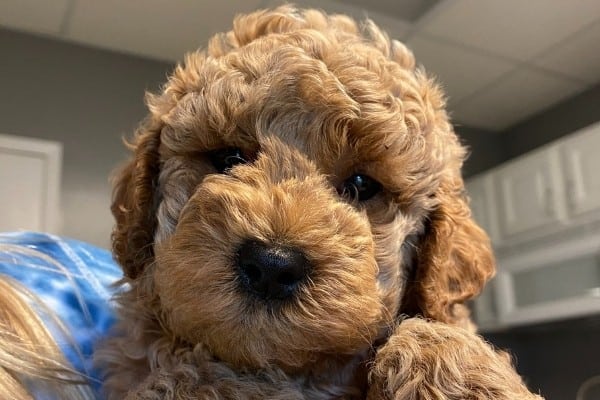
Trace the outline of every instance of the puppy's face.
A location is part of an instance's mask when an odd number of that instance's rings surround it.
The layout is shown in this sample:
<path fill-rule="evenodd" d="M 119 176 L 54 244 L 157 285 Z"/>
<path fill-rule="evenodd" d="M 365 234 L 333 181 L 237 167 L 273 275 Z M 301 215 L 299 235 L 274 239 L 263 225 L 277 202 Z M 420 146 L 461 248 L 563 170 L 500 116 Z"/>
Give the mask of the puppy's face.
<path fill-rule="evenodd" d="M 399 312 L 417 308 L 428 316 L 451 320 L 453 304 L 474 294 L 492 271 L 485 237 L 472 222 L 460 193 L 462 186 L 459 170 L 464 153 L 448 123 L 439 90 L 421 73 L 415 70 L 411 55 L 400 44 L 390 42 L 374 27 L 367 28 L 368 38 L 360 35 L 352 21 L 341 17 L 329 18 L 313 10 L 299 14 L 287 7 L 238 19 L 233 32 L 213 39 L 207 53 L 194 53 L 174 73 L 162 94 L 149 99 L 151 114 L 135 139 L 135 160 L 124 169 L 116 189 L 113 210 L 117 219 L 114 241 L 115 253 L 134 285 L 141 281 L 156 301 L 154 310 L 163 327 L 173 335 L 190 343 L 203 343 L 219 358 L 237 365 L 256 367 L 274 363 L 291 371 L 331 355 L 360 353 L 386 334 Z M 460 248 L 471 239 L 484 241 L 476 250 L 487 255 L 471 254 L 471 265 L 463 265 L 462 253 L 445 242 L 453 232 Z M 430 265 L 438 265 L 439 271 L 429 273 Z M 411 289 L 410 275 L 419 282 Z M 446 201 L 451 211 L 442 211 Z"/>

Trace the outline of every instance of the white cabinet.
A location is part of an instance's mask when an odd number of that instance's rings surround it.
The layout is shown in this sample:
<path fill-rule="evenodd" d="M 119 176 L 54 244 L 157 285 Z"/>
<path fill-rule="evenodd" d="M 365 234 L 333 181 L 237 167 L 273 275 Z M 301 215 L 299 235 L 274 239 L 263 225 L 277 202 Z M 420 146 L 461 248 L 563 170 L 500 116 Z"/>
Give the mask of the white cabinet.
<path fill-rule="evenodd" d="M 566 184 L 566 190 L 570 216 L 574 218 L 583 218 L 588 217 L 592 213 L 596 214 L 600 213 L 600 123 L 597 123 L 566 139 L 562 145 L 562 152 Z"/>
<path fill-rule="evenodd" d="M 600 220 L 600 122 L 574 134 L 468 180 L 466 185 L 474 218 L 489 234 L 496 248 L 508 247 L 525 243 L 532 240 L 563 232 Z"/>
<path fill-rule="evenodd" d="M 474 303 L 475 319 L 484 330 L 517 325 L 600 313 L 600 122 L 469 180 L 467 186 L 474 217 L 489 234 L 496 250 L 498 270 L 495 280 Z"/>
<path fill-rule="evenodd" d="M 497 325 L 509 326 L 581 316 L 600 313 L 600 230 L 594 234 L 573 237 L 565 241 L 555 241 L 531 251 L 504 258 L 499 261 L 495 290 L 495 300 L 497 315 Z"/>
<path fill-rule="evenodd" d="M 501 213 L 500 221 L 503 237 L 515 237 L 524 233 L 550 226 L 555 228 L 558 224 L 563 224 L 566 218 L 565 193 L 561 174 L 560 153 L 557 146 L 551 146 L 528 155 L 499 168 L 495 173 Z"/>
<path fill-rule="evenodd" d="M 0 210 L 0 231 L 30 230 L 60 233 L 60 216 L 59 201 L 62 151 L 62 147 L 59 143 L 36 139 L 5 135 L 0 135 L 0 196 L 2 203 Z"/>

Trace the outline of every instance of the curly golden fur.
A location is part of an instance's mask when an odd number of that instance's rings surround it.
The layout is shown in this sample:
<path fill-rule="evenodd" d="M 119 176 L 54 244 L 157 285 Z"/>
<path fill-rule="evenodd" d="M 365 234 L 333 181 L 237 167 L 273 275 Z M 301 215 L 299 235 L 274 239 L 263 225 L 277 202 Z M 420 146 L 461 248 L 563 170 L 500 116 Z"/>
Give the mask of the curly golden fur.
<path fill-rule="evenodd" d="M 123 268 L 129 286 L 119 299 L 121 320 L 114 338 L 107 341 L 97 355 L 107 372 L 105 388 L 109 399 L 329 399 L 334 398 L 453 399 L 514 399 L 515 392 L 532 399 L 509 363 L 468 329 L 472 326 L 464 302 L 476 296 L 495 269 L 487 235 L 472 221 L 460 171 L 466 153 L 449 122 L 441 89 L 419 68 L 407 47 L 390 39 L 370 21 L 361 27 L 347 17 L 286 6 L 237 17 L 232 31 L 213 37 L 205 51 L 192 52 L 174 72 L 160 94 L 147 96 L 150 113 L 131 142 L 133 157 L 116 178 L 113 207 L 116 225 L 113 235 L 113 252 Z M 278 302 L 261 299 L 243 289 L 235 267 L 238 247 L 249 239 L 276 246 L 299 249 L 312 268 L 292 298 Z M 339 193 L 346 179 L 357 173 L 380 182 L 382 190 L 364 202 Z M 248 162 L 239 164 L 219 174 L 209 157 L 215 149 L 237 148 Z M 401 322 L 404 315 L 429 318 Z"/>

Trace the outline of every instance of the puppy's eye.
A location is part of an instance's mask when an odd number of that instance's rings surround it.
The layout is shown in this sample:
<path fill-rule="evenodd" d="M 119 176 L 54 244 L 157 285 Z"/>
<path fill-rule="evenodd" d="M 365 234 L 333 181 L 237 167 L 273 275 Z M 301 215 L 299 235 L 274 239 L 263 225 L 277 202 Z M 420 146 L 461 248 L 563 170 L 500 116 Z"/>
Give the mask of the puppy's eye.
<path fill-rule="evenodd" d="M 209 153 L 209 157 L 212 163 L 216 170 L 220 173 L 228 173 L 230 169 L 239 164 L 243 164 L 248 162 L 244 157 L 241 149 L 237 148 L 226 148 L 224 149 L 216 150 Z"/>
<path fill-rule="evenodd" d="M 360 174 L 355 174 L 344 181 L 341 187 L 338 191 L 342 197 L 346 197 L 352 200 L 363 201 L 369 200 L 382 190 L 381 184 L 369 176 Z"/>

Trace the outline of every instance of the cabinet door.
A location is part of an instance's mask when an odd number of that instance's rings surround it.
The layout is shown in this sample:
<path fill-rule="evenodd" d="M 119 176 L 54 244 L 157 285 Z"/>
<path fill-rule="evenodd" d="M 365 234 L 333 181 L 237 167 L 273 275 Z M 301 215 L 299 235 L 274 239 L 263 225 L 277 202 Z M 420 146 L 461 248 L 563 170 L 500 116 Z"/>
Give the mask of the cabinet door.
<path fill-rule="evenodd" d="M 32 230 L 58 233 L 60 228 L 59 205 L 60 180 L 62 147 L 59 143 L 7 135 L 0 135 L 0 198 L 2 198 L 2 207 L 0 207 L 0 231 Z"/>
<path fill-rule="evenodd" d="M 497 186 L 502 213 L 501 222 L 503 232 L 505 237 L 516 235 L 529 231 L 555 225 L 564 221 L 566 217 L 566 209 L 558 146 L 552 146 L 540 150 L 508 164 L 497 171 Z"/>
<path fill-rule="evenodd" d="M 600 242 L 600 232 L 574 237 L 567 240 L 559 239 L 552 243 L 540 247 L 527 253 L 517 254 L 510 258 L 499 259 L 499 272 L 496 278 L 496 301 L 500 322 L 506 325 L 513 325 L 554 320 L 600 313 L 600 250 L 598 246 Z"/>
<path fill-rule="evenodd" d="M 467 192 L 470 199 L 470 205 L 473 217 L 478 224 L 487 232 L 494 246 L 499 245 L 501 238 L 499 232 L 497 217 L 497 211 L 496 198 L 494 186 L 494 174 L 489 172 L 485 174 L 468 180 L 466 183 Z"/>
<path fill-rule="evenodd" d="M 568 138 L 562 145 L 565 168 L 566 188 L 570 216 L 576 217 L 595 212 L 600 213 L 600 122 L 587 128 L 580 133 Z"/>

